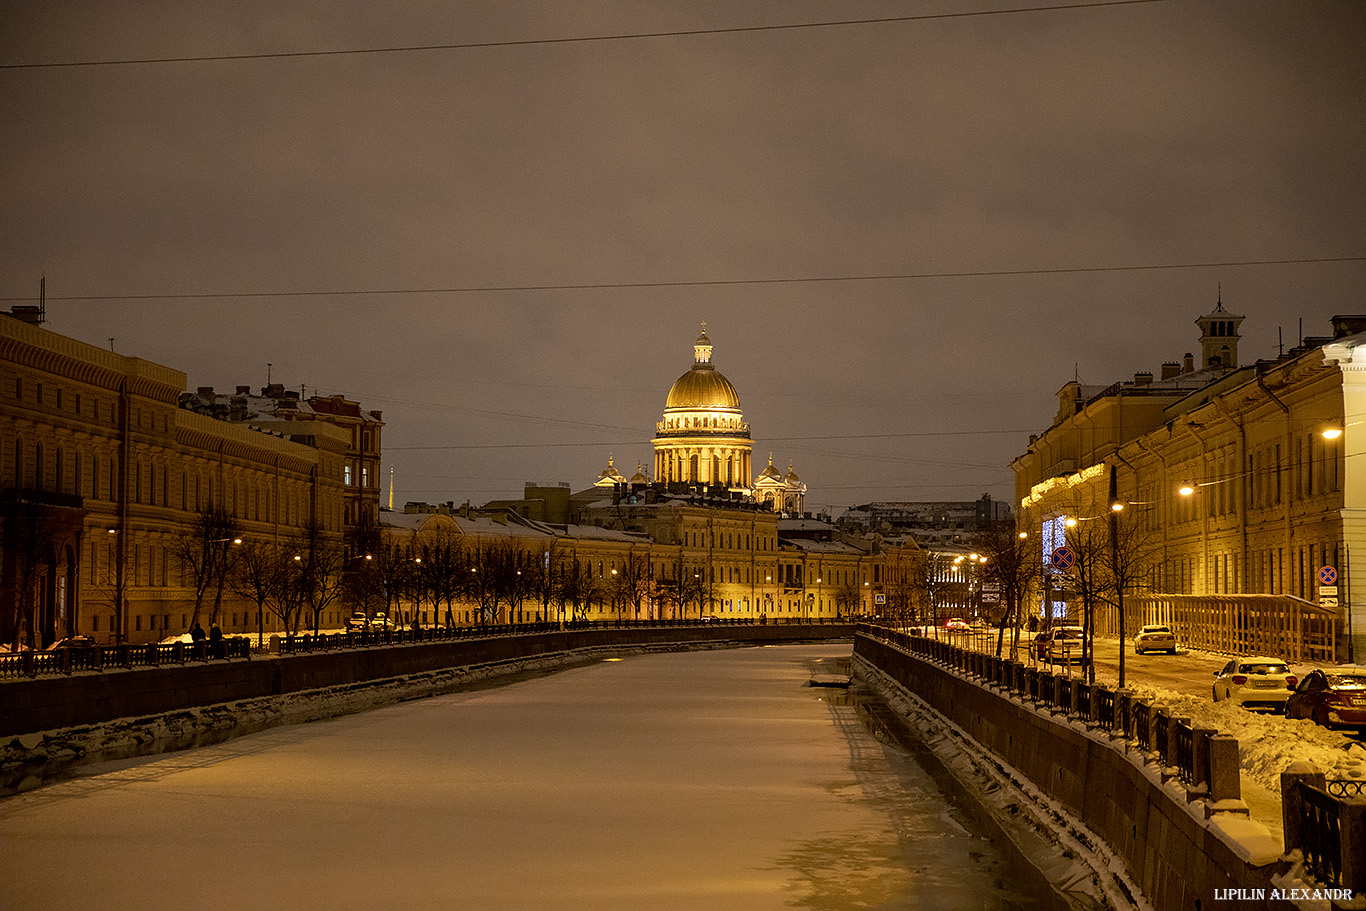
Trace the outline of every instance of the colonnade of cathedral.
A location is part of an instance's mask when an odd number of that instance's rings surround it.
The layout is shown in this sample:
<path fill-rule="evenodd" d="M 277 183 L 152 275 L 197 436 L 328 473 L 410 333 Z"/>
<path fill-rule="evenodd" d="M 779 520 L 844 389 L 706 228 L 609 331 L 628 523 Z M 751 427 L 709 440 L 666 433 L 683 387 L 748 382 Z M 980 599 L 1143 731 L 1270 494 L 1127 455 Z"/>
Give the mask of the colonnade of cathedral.
<path fill-rule="evenodd" d="M 674 445 L 656 442 L 654 477 L 663 483 L 680 483 L 707 484 L 749 490 L 751 486 L 751 456 L 749 441 L 702 446 L 694 445 Z"/>

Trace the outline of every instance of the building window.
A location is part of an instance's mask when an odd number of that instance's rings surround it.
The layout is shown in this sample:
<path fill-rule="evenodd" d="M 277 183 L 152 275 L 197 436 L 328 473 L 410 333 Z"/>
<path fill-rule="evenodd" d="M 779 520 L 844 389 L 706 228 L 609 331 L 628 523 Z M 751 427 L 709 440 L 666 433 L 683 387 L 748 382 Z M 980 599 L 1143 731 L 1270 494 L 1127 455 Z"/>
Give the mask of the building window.
<path fill-rule="evenodd" d="M 352 486 L 352 467 L 348 464 L 343 467 L 343 479 L 346 486 Z"/>

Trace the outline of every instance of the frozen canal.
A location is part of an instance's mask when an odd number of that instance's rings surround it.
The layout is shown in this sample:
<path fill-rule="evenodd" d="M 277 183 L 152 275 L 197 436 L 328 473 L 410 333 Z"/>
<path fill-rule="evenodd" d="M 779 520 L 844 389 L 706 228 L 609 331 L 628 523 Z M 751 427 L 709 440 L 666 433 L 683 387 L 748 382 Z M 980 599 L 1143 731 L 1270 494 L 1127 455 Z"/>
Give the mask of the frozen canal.
<path fill-rule="evenodd" d="M 630 657 L 515 681 L 508 685 L 424 699 L 322 722 L 279 728 L 201 749 L 131 762 L 0 802 L 0 909 L 133 908 L 746 909 L 1035 908 L 991 841 L 975 833 L 911 756 L 872 734 L 842 691 L 805 685 L 818 660 L 849 656 L 847 642 Z"/>

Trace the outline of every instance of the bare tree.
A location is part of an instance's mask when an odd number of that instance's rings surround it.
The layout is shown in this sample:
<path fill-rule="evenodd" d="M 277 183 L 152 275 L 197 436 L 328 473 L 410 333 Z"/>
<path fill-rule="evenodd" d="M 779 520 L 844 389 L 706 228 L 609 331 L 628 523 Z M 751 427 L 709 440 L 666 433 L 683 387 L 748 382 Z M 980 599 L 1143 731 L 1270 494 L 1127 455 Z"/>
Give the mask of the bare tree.
<path fill-rule="evenodd" d="M 192 584 L 194 591 L 191 626 L 199 622 L 209 593 L 213 593 L 213 602 L 209 617 L 210 623 L 217 623 L 221 611 L 223 591 L 230 578 L 237 551 L 234 547 L 241 543 L 241 529 L 235 518 L 221 505 L 211 502 L 195 513 L 195 517 L 177 540 L 176 551 L 182 565 L 184 577 Z"/>
<path fill-rule="evenodd" d="M 4 549 L 14 554 L 16 583 L 13 610 L 13 646 L 33 648 L 41 641 L 36 628 L 36 612 L 40 580 L 50 567 L 58 527 L 44 505 L 27 501 L 21 497 L 14 502 L 6 504 L 4 523 Z"/>
<path fill-rule="evenodd" d="M 601 595 L 599 582 L 592 574 L 591 567 L 571 557 L 563 562 L 557 583 L 557 604 L 571 608 L 571 621 L 581 621 L 586 619 L 588 609 Z"/>
<path fill-rule="evenodd" d="M 293 543 L 295 552 L 291 558 L 298 568 L 298 583 L 304 607 L 309 613 L 314 634 L 319 634 L 322 613 L 333 604 L 339 601 L 342 589 L 345 552 L 341 542 L 335 535 L 326 532 L 315 519 L 307 523 Z"/>
<path fill-rule="evenodd" d="M 445 626 L 456 626 L 455 605 L 470 587 L 469 571 L 472 567 L 469 554 L 461 538 L 448 527 L 440 526 L 424 534 L 416 548 L 414 562 L 413 592 L 420 607 L 424 595 L 432 602 L 434 619 L 444 604 Z"/>
<path fill-rule="evenodd" d="M 1124 607 L 1125 593 L 1136 593 L 1142 589 L 1142 580 L 1150 576 L 1157 551 L 1151 532 L 1143 522 L 1137 519 L 1126 520 L 1122 512 L 1112 511 L 1109 523 L 1109 546 L 1101 555 L 1100 562 L 1104 575 L 1108 577 L 1108 595 L 1112 595 L 1117 617 L 1116 625 L 1119 644 L 1118 685 L 1122 688 L 1126 683 L 1125 653 L 1128 647 L 1129 627 Z"/>
<path fill-rule="evenodd" d="M 1008 519 L 991 522 L 974 537 L 973 545 L 978 553 L 986 557 L 985 576 L 988 582 L 996 584 L 1005 606 L 999 617 L 996 654 L 1001 657 L 1006 629 L 1012 629 L 1012 654 L 1017 647 L 1021 610 L 1029 592 L 1042 572 L 1039 537 L 1017 532 L 1013 521 Z"/>
<path fill-rule="evenodd" d="M 278 545 L 264 542 L 248 541 L 241 546 L 230 577 L 230 584 L 234 592 L 256 604 L 258 623 L 258 649 L 263 647 L 264 616 L 267 611 L 280 618 L 284 629 L 291 629 L 287 608 L 291 601 L 284 589 L 290 582 L 286 558 Z"/>
<path fill-rule="evenodd" d="M 1107 544 L 1106 531 L 1098 521 L 1080 520 L 1066 531 L 1066 542 L 1075 559 L 1070 574 L 1072 589 L 1081 602 L 1082 610 L 1081 623 L 1083 630 L 1083 673 L 1089 681 L 1094 681 L 1094 622 L 1096 605 L 1103 596 L 1108 582 L 1103 563 Z"/>
<path fill-rule="evenodd" d="M 840 582 L 836 585 L 834 593 L 837 610 L 842 614 L 853 614 L 857 613 L 862 601 L 862 592 L 859 584 L 855 578 Z"/>
<path fill-rule="evenodd" d="M 615 577 L 615 594 L 622 607 L 629 605 L 633 608 L 633 618 L 639 619 L 641 611 L 641 604 L 651 593 L 652 581 L 650 564 L 647 556 L 633 551 L 628 553 Z"/>
<path fill-rule="evenodd" d="M 385 537 L 377 521 L 372 521 L 349 528 L 347 532 L 347 543 L 343 574 L 343 602 L 350 605 L 352 610 L 363 612 L 369 622 L 382 607 L 386 617 L 392 618 L 391 604 L 377 561 L 378 554 L 382 551 Z"/>
<path fill-rule="evenodd" d="M 504 538 L 478 537 L 468 550 L 469 568 L 465 590 L 470 600 L 478 606 L 481 625 L 499 622 L 500 608 L 511 601 L 516 589 L 516 552 L 512 542 Z"/>

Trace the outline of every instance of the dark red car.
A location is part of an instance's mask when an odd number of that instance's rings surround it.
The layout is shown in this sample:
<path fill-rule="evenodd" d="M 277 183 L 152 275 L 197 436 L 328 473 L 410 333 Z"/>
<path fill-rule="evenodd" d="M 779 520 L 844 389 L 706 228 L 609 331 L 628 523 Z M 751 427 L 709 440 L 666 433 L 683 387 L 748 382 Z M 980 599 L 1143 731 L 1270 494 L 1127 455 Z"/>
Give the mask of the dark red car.
<path fill-rule="evenodd" d="M 1366 730 L 1366 666 L 1353 665 L 1314 670 L 1305 676 L 1286 701 L 1286 715 L 1292 718 L 1310 718 L 1320 725 L 1328 728 L 1353 727 Z"/>

